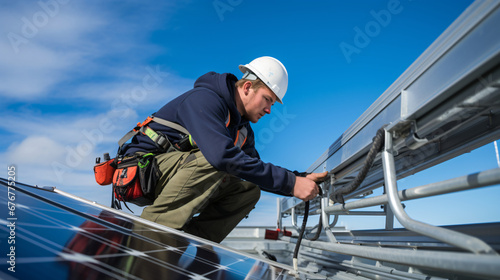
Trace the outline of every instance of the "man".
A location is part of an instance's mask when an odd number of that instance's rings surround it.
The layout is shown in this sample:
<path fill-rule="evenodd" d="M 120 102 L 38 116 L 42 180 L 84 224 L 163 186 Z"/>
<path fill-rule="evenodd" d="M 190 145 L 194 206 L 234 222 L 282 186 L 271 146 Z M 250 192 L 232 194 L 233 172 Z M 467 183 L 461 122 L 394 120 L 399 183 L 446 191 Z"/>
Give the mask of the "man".
<path fill-rule="evenodd" d="M 232 74 L 221 74 L 210 72 L 200 77 L 194 84 L 194 88 L 176 98 L 161 108 L 154 116 L 180 125 L 187 130 L 188 134 L 156 122 L 149 123 L 149 127 L 157 133 L 166 137 L 175 149 L 170 148 L 168 152 L 163 151 L 145 134 L 137 134 L 126 148 L 125 153 L 130 154 L 141 152 L 160 152 L 156 158 L 162 174 L 156 186 L 156 198 L 153 204 L 144 209 L 140 217 L 220 243 L 230 232 L 253 208 L 260 197 L 260 189 L 284 195 L 292 195 L 305 201 L 313 198 L 320 192 L 316 182 L 325 177 L 327 173 L 310 174 L 305 177 L 300 177 L 286 169 L 261 161 L 255 146 L 254 134 L 249 123 L 256 123 L 263 116 L 270 113 L 275 101 L 281 103 L 287 89 L 288 81 L 288 74 L 282 63 L 271 57 L 260 57 L 245 65 L 240 65 L 240 70 L 244 73 L 243 78 L 239 80 Z"/>

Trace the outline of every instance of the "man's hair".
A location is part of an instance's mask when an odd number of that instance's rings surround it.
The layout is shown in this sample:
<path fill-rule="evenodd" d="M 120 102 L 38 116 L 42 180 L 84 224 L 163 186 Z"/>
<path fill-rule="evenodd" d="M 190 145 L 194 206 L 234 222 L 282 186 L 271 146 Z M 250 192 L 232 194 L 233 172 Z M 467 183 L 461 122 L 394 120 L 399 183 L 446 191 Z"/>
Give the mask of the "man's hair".
<path fill-rule="evenodd" d="M 251 88 L 255 91 L 262 87 L 267 86 L 259 79 L 253 80 L 245 79 L 241 79 L 237 81 L 235 85 L 237 88 L 242 87 L 244 83 L 248 81 L 252 83 L 252 84 Z"/>

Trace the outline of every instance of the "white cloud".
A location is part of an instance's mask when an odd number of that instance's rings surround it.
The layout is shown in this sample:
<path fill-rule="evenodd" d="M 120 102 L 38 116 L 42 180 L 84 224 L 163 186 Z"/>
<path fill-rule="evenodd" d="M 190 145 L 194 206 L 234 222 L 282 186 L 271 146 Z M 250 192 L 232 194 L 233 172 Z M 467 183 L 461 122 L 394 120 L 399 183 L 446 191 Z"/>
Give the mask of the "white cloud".
<path fill-rule="evenodd" d="M 4 79 L 0 86 L 0 96 L 19 99 L 30 99 L 45 94 L 51 87 L 67 78 L 65 70 L 78 63 L 80 57 L 75 53 L 60 53 L 42 46 L 33 44 L 26 46 L 24 54 L 17 54 L 5 55 L 0 62 L 0 74 Z M 9 46 L 0 43 L 0 53 L 9 54 Z"/>
<path fill-rule="evenodd" d="M 62 114 L 28 115 L 25 113 L 15 113 L 1 114 L 3 121 L 0 125 L 4 132 L 9 132 L 7 136 L 15 134 L 27 137 L 36 136 L 44 136 L 51 139 L 55 139 L 62 144 L 71 145 L 81 142 L 82 139 L 92 138 L 89 133 L 95 129 L 100 130 L 102 135 L 98 137 L 100 142 L 106 142 L 112 140 L 120 130 L 127 129 L 137 118 L 137 114 L 131 108 L 124 108 L 120 110 L 115 110 L 111 109 L 105 113 L 97 114 L 78 114 L 68 115 Z"/>
<path fill-rule="evenodd" d="M 51 160 L 62 157 L 63 153 L 60 148 L 61 144 L 52 139 L 45 136 L 30 136 L 25 139 L 20 143 L 12 145 L 8 150 L 7 157 L 9 162 L 15 162 L 18 164 L 39 164 L 43 165 L 47 163 L 47 160 Z"/>
<path fill-rule="evenodd" d="M 21 114 L 11 114 L 1 118 L 6 120 L 2 125 L 4 133 L 3 138 L 12 139 L 11 144 L 0 158 L 0 163 L 9 164 L 16 164 L 27 175 L 22 179 L 31 179 L 32 184 L 63 184 L 70 187 L 81 186 L 87 184 L 96 184 L 93 181 L 92 170 L 96 157 L 105 152 L 114 153 L 117 148 L 117 141 L 130 129 L 137 116 L 133 110 L 127 109 L 125 113 L 113 110 L 95 116 L 87 115 L 77 115 L 69 118 L 59 115 L 36 117 L 27 117 Z"/>
<path fill-rule="evenodd" d="M 42 126 L 35 120 L 18 120 L 19 126 L 25 128 L 21 131 L 26 135 L 21 142 L 13 142 L 5 152 L 0 154 L 0 165 L 5 166 L 15 165 L 17 181 L 30 184 L 55 186 L 64 191 L 95 201 L 102 204 L 109 205 L 109 188 L 99 186 L 95 183 L 93 175 L 93 166 L 97 155 L 107 148 L 107 152 L 113 153 L 116 149 L 117 134 L 122 132 L 115 131 L 108 135 L 103 131 L 93 126 L 93 118 L 87 118 L 64 122 L 68 127 L 64 130 L 58 131 L 63 125 L 52 127 L 46 125 L 56 118 L 44 120 Z M 2 137 L 15 137 L 7 134 Z M 113 113 L 110 113 L 109 118 L 113 118 Z M 66 137 L 61 137 L 66 133 Z"/>
<path fill-rule="evenodd" d="M 110 107 L 118 103 L 128 106 L 137 110 L 140 108 L 150 108 L 157 111 L 158 104 L 166 104 L 168 101 L 191 88 L 194 82 L 193 80 L 183 78 L 164 71 L 160 65 L 149 65 L 133 69 L 120 69 L 118 77 L 114 80 L 109 80 L 102 82 L 92 82 L 80 85 L 71 94 L 72 97 L 88 101 L 94 104 L 98 104 Z M 156 76 L 158 71 L 160 72 L 161 76 Z"/>
<path fill-rule="evenodd" d="M 81 79 L 109 77 L 120 78 L 123 65 L 134 65 L 145 58 L 150 57 L 162 49 L 148 42 L 148 34 L 159 27 L 167 12 L 173 12 L 172 4 L 149 4 L 130 2 L 122 3 L 118 6 L 112 3 L 96 1 L 84 2 L 47 0 L 21 4 L 16 2 L 6 4 L 0 12 L 0 33 L 5 35 L 0 38 L 0 74 L 3 78 L 0 88 L 0 95 L 13 100 L 34 100 L 54 92 L 56 88 L 60 90 L 60 84 Z M 140 52 L 134 51 L 134 55 L 130 55 L 130 50 L 147 48 L 149 52 Z M 131 17 L 139 17 L 142 24 L 137 24 Z M 152 13 L 148 16 L 141 15 L 141 11 Z M 135 13 L 128 13 L 131 9 Z"/>

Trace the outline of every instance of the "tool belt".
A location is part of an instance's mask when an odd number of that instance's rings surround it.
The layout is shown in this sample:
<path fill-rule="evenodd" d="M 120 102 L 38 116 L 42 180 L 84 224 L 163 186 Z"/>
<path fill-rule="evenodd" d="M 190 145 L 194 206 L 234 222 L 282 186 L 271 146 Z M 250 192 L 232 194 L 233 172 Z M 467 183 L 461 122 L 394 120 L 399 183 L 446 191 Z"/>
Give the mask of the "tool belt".
<path fill-rule="evenodd" d="M 168 152 L 171 148 L 179 150 L 184 149 L 193 149 L 187 146 L 186 141 L 182 141 L 182 147 L 177 143 L 173 146 L 167 137 L 160 133 L 155 131 L 147 125 L 151 122 L 156 122 L 162 125 L 173 128 L 186 135 L 184 138 L 188 138 L 189 132 L 181 126 L 175 123 L 156 117 L 150 116 L 144 122 L 140 123 L 119 140 L 119 147 L 117 155 L 114 159 L 110 159 L 109 154 L 104 155 L 104 162 L 100 163 L 100 158 L 96 158 L 96 164 L 94 167 L 94 171 L 96 182 L 100 185 L 107 185 L 112 184 L 112 200 L 111 207 L 121 210 L 121 201 L 130 210 L 126 203 L 129 202 L 140 206 L 144 206 L 152 204 L 155 198 L 155 190 L 156 184 L 161 175 L 155 156 L 159 153 Z M 134 155 L 125 157 L 122 149 L 127 141 L 139 133 L 142 133 L 150 138 L 158 148 L 154 153 L 138 153 Z"/>
<path fill-rule="evenodd" d="M 129 209 L 126 203 L 129 202 L 141 206 L 149 205 L 153 203 L 155 196 L 155 187 L 157 182 L 161 175 L 154 153 L 138 154 L 120 159 L 118 158 L 112 159 L 94 166 L 96 182 L 101 185 L 107 185 L 112 184 L 113 188 L 112 208 L 121 209 L 121 201 Z"/>

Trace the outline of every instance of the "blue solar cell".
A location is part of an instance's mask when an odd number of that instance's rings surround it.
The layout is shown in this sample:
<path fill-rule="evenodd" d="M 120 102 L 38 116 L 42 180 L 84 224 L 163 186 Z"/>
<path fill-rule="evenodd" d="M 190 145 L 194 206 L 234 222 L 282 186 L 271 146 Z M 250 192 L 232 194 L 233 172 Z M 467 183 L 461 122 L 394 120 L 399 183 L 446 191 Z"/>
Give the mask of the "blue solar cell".
<path fill-rule="evenodd" d="M 37 279 L 48 277 L 52 279 L 283 279 L 292 279 L 287 269 L 274 264 L 229 250 L 221 246 L 191 237 L 181 232 L 157 226 L 153 227 L 136 218 L 122 214 L 117 211 L 75 199 L 69 196 L 48 190 L 17 183 L 15 189 L 8 189 L 7 181 L 0 178 L 0 210 L 0 221 L 2 225 L 0 232 L 0 279 Z M 11 216 L 9 206 L 13 209 Z"/>

